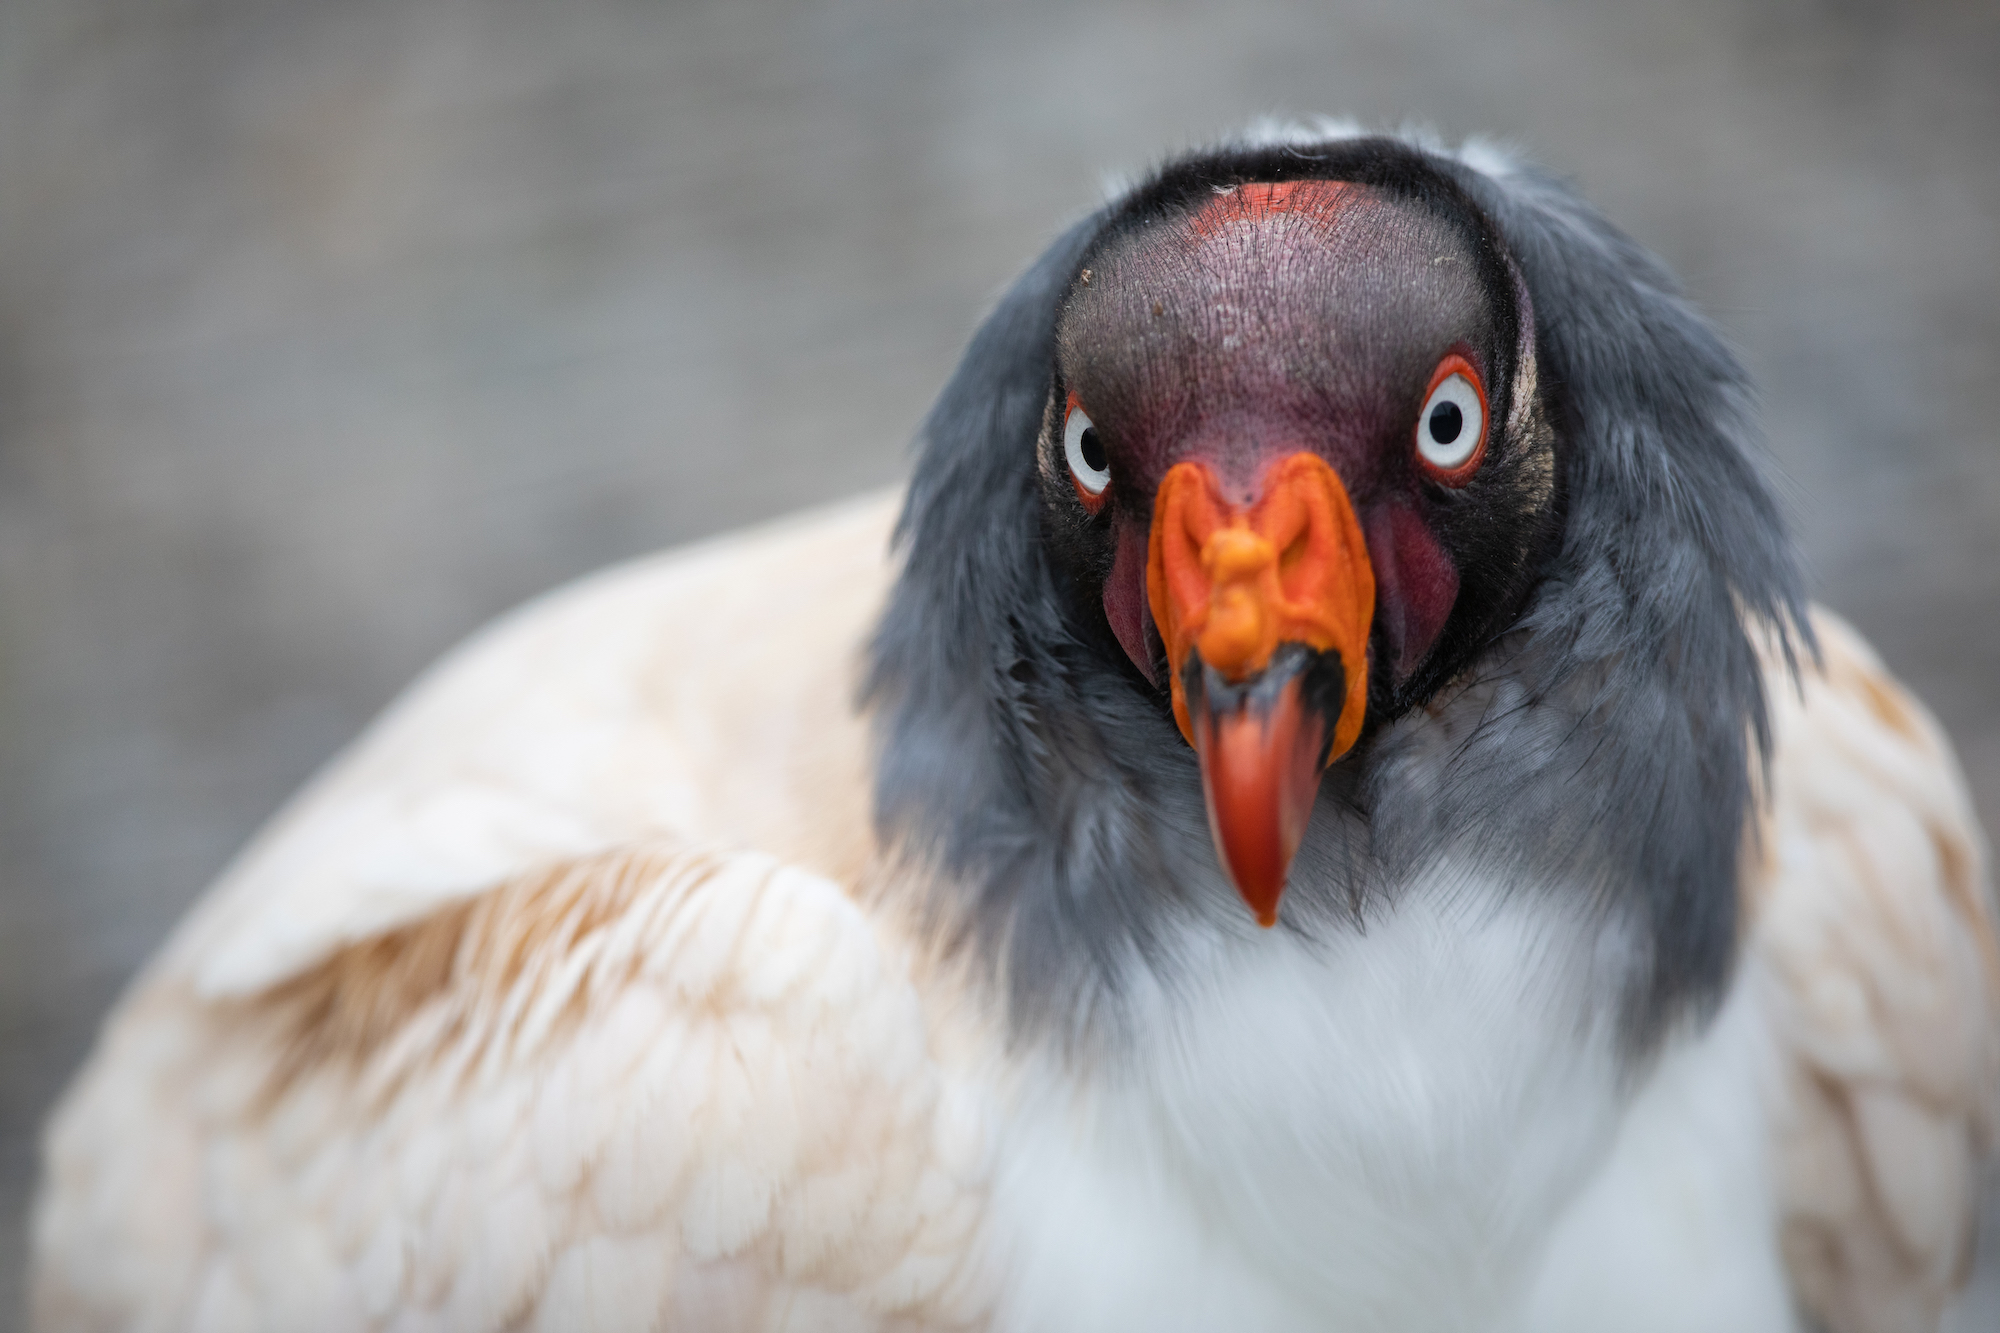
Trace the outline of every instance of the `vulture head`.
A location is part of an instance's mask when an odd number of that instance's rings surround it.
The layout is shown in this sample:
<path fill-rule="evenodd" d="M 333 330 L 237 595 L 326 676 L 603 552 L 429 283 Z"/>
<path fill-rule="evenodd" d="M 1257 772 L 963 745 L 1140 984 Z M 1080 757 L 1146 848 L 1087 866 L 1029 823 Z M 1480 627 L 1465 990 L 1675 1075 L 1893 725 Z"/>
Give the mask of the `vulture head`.
<path fill-rule="evenodd" d="M 876 811 L 885 842 L 925 869 L 927 918 L 955 944 L 990 964 L 1018 1025 L 1111 1023 L 1133 976 L 1183 977 L 1201 936 L 1364 930 L 1425 867 L 1449 856 L 1521 891 L 1563 893 L 1627 926 L 1621 1017 L 1636 1046 L 1720 991 L 1736 941 L 1736 868 L 1765 714 L 1749 627 L 1800 624 L 1802 602 L 1775 503 L 1755 461 L 1740 367 L 1653 260 L 1556 181 L 1488 155 L 1452 156 L 1397 138 L 1351 137 L 1231 146 L 1177 160 L 1061 237 L 998 304 L 929 418 L 900 534 L 905 564 L 874 648 L 868 689 L 882 748 Z"/>
<path fill-rule="evenodd" d="M 1353 750 L 1366 725 L 1398 716 L 1463 667 L 1483 637 L 1512 616 L 1557 518 L 1555 443 L 1538 390 L 1530 301 L 1489 222 L 1444 178 L 1426 194 L 1389 182 L 1303 177 L 1215 182 L 1205 173 L 1171 175 L 1134 200 L 1093 242 L 1057 314 L 1055 366 L 1039 451 L 1047 530 L 1065 586 L 1099 598 L 1104 622 L 1136 669 L 1169 696 L 1177 726 L 1199 757 L 1211 831 L 1222 863 L 1260 925 L 1271 926 L 1324 769 Z"/>

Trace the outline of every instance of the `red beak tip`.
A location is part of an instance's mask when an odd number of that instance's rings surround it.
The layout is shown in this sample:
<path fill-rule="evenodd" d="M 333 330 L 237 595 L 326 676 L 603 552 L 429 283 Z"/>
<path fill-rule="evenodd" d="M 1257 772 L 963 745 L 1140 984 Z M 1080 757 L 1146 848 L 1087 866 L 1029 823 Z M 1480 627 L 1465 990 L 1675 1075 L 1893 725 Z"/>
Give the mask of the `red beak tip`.
<path fill-rule="evenodd" d="M 1291 863 L 1309 820 L 1321 773 L 1318 762 L 1325 722 L 1304 708 L 1296 680 L 1286 683 L 1275 706 L 1264 716 L 1242 711 L 1220 719 L 1203 712 L 1196 729 L 1211 831 L 1222 867 L 1260 927 L 1275 926 Z"/>
<path fill-rule="evenodd" d="M 1241 901 L 1261 927 L 1270 928 L 1276 923 L 1287 880 L 1285 868 L 1269 864 L 1253 865 L 1248 874 L 1238 875 L 1232 860 L 1225 855 L 1222 866 L 1235 886 Z"/>

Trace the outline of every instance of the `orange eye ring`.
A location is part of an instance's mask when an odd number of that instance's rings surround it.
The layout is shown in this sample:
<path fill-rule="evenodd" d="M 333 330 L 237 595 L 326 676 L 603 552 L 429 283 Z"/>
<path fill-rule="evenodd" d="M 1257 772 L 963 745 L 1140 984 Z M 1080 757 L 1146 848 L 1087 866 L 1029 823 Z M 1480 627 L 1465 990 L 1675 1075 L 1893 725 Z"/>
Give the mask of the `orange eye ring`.
<path fill-rule="evenodd" d="M 1468 358 L 1454 351 L 1441 360 L 1431 376 L 1413 434 L 1413 445 L 1418 466 L 1430 480 L 1454 489 L 1465 486 L 1477 472 L 1486 453 L 1490 428 L 1490 414 L 1482 377 Z M 1447 425 L 1456 425 L 1458 433 L 1447 437 L 1441 433 Z"/>

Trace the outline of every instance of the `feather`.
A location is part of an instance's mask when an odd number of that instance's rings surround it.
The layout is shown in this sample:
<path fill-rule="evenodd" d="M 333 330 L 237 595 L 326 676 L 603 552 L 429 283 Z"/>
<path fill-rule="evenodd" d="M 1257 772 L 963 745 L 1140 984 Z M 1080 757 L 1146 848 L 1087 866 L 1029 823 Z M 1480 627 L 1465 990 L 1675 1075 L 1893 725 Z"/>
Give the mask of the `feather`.
<path fill-rule="evenodd" d="M 125 999 L 53 1123 L 38 1229 L 37 1319 L 50 1328 L 226 1329 L 802 1327 L 958 1326 L 979 1310 L 971 1266 L 988 1161 L 987 1096 L 942 1063 L 892 918 L 866 916 L 849 895 L 866 857 L 864 749 L 843 673 L 886 586 L 889 505 L 875 498 L 593 579 L 510 619 L 446 662 L 273 824 Z M 730 1313 L 689 1326 L 674 1311 Z"/>
<path fill-rule="evenodd" d="M 1782 1196 L 1784 1252 L 1802 1301 L 1834 1333 L 1892 1333 L 1933 1328 L 1971 1260 L 1979 1167 L 2000 1140 L 2000 953 L 1984 843 L 1957 763 L 1933 719 L 1892 678 L 1852 628 L 1823 610 L 1814 619 L 1824 661 L 1793 684 L 1782 660 L 1769 660 L 1774 739 L 1769 791 L 1746 891 L 1754 922 L 1750 939 L 1782 1057 L 1782 1105 L 1774 1129 Z"/>
<path fill-rule="evenodd" d="M 52 1192 L 37 1221 L 44 1264 L 37 1313 L 50 1327 L 271 1328 L 373 1328 L 391 1313 L 453 1329 L 659 1327 L 678 1300 L 740 1300 L 742 1328 L 780 1327 L 801 1301 L 862 1329 L 904 1318 L 947 1329 L 972 1318 L 987 1155 L 938 1149 L 985 1115 L 982 1095 L 934 1054 L 933 1033 L 899 944 L 829 880 L 754 854 L 710 854 L 661 840 L 525 875 L 366 942 L 341 947 L 273 989 L 220 1001 L 203 997 L 182 977 L 154 976 L 129 999 L 61 1114 L 50 1144 Z M 103 1281 L 101 1254 L 144 1256 L 180 1267 L 168 1283 L 144 1273 L 125 1291 Z M 186 1143 L 207 1165 L 202 1173 L 157 1170 Z M 560 1012 L 545 1040 L 530 1040 L 528 1016 L 546 1003 Z M 131 1211 L 127 1182 L 146 1177 L 155 1209 Z M 781 985 L 763 974 L 769 958 L 790 974 Z M 191 1244 L 171 1241 L 198 1217 Z"/>
<path fill-rule="evenodd" d="M 514 612 L 446 658 L 273 820 L 222 878 L 168 948 L 168 958 L 189 960 L 202 994 L 218 997 L 256 992 L 350 944 L 482 891 L 523 868 L 573 859 L 654 835 L 758 849 L 851 881 L 868 855 L 865 779 L 856 778 L 865 744 L 851 711 L 855 631 L 880 609 L 891 499 L 878 495 L 600 573 Z M 799 671 L 794 654 L 811 654 L 817 669 Z"/>

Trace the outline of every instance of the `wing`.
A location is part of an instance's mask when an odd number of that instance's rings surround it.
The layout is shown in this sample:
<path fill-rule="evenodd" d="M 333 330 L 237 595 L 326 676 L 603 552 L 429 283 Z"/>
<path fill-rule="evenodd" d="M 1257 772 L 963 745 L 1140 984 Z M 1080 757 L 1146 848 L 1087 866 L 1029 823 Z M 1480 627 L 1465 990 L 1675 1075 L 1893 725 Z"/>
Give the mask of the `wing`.
<path fill-rule="evenodd" d="M 658 836 L 699 845 L 753 848 L 851 884 L 870 852 L 866 735 L 853 707 L 861 643 L 878 616 L 893 572 L 886 557 L 897 497 L 883 493 L 602 572 L 517 610 L 446 657 L 268 824 L 170 941 L 162 966 L 187 968 L 206 995 L 246 994 L 274 984 L 335 948 L 418 918 L 523 870 Z"/>
<path fill-rule="evenodd" d="M 2000 1134 L 2000 957 L 1982 839 L 1962 776 L 1936 722 L 1899 687 L 1852 628 L 1821 610 L 1814 619 L 1825 662 L 1796 685 L 1778 663 L 1769 672 L 1775 739 L 1768 810 L 1753 878 L 1754 958 L 1774 1020 L 1784 1079 L 1776 1156 L 1784 1211 L 1783 1248 L 1800 1299 L 1833 1333 L 1888 1333 L 1933 1328 L 1971 1259 L 1980 1169 Z"/>
<path fill-rule="evenodd" d="M 219 1001 L 201 996 L 184 977 L 155 977 L 128 1001 L 56 1117 L 47 1148 L 49 1182 L 37 1219 L 37 1321 L 43 1328 L 185 1330 L 722 1330 L 948 1328 L 972 1324 L 987 1301 L 976 1256 L 989 1162 L 985 1102 L 938 1054 L 949 1036 L 929 1021 L 897 946 L 830 880 L 750 854 L 717 857 L 659 843 L 546 867 L 331 954 L 264 993 Z"/>
<path fill-rule="evenodd" d="M 848 896 L 869 853 L 865 737 L 853 714 L 851 661 L 886 589 L 890 501 L 881 498 L 608 573 L 514 615 L 445 661 L 280 815 L 215 888 L 124 1000 L 52 1121 L 35 1227 L 37 1320 L 48 1329 L 704 1329 L 949 1327 L 972 1319 L 980 1303 L 971 1256 L 986 1174 L 985 1102 L 955 1070 L 973 1063 L 915 981 L 900 935 Z"/>

